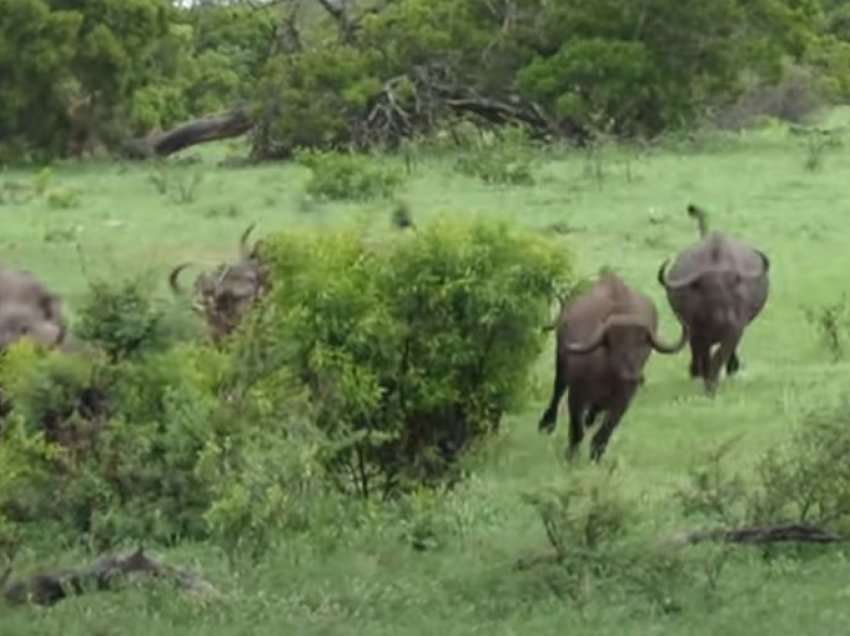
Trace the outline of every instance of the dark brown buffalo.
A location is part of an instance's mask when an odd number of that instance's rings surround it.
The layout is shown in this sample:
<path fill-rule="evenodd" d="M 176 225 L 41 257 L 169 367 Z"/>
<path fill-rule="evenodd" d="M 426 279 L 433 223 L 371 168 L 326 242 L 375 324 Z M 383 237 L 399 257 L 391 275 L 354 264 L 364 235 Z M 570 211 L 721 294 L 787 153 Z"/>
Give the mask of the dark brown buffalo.
<path fill-rule="evenodd" d="M 196 277 L 192 288 L 193 302 L 193 309 L 204 317 L 214 340 L 219 341 L 234 330 L 245 313 L 257 299 L 263 296 L 268 288 L 268 273 L 259 256 L 259 240 L 249 251 L 246 240 L 253 229 L 253 223 L 242 235 L 239 242 L 239 259 L 236 263 L 219 265 L 212 272 L 203 272 Z M 172 271 L 169 277 L 170 286 L 176 294 L 181 295 L 185 293 L 179 286 L 178 281 L 179 274 L 191 264 L 187 262 L 179 265 Z"/>
<path fill-rule="evenodd" d="M 539 423 L 539 430 L 551 433 L 555 430 L 558 406 L 565 391 L 569 388 L 568 401 L 570 424 L 567 457 L 572 458 L 583 437 L 585 428 L 589 428 L 600 411 L 606 411 L 605 420 L 591 441 L 591 460 L 599 461 L 611 435 L 626 411 L 642 380 L 642 371 L 653 349 L 663 354 L 672 354 L 681 350 L 687 342 L 687 331 L 684 327 L 679 342 L 665 345 L 657 337 L 658 315 L 652 300 L 630 288 L 614 273 L 606 272 L 587 290 L 562 307 L 558 323 L 554 388 L 550 403 Z"/>
<path fill-rule="evenodd" d="M 704 210 L 689 204 L 687 213 L 698 220 L 701 240 L 681 251 L 667 271 L 668 259 L 662 263 L 658 272 L 658 281 L 665 289 L 670 306 L 681 322 L 687 326 L 690 334 L 691 361 L 690 366 L 691 377 L 702 377 L 707 393 L 713 394 L 718 384 L 721 369 L 725 366 L 728 375 L 733 375 L 740 366 L 737 350 L 746 327 L 757 317 L 764 307 L 768 298 L 770 261 L 763 252 L 742 241 L 719 232 L 708 232 Z M 719 345 L 713 356 L 711 350 L 714 345 Z"/>
<path fill-rule="evenodd" d="M 62 302 L 59 296 L 48 290 L 31 272 L 4 268 L 0 268 L 0 351 L 22 337 L 28 337 L 47 347 L 61 346 L 65 340 L 66 326 L 62 313 Z"/>

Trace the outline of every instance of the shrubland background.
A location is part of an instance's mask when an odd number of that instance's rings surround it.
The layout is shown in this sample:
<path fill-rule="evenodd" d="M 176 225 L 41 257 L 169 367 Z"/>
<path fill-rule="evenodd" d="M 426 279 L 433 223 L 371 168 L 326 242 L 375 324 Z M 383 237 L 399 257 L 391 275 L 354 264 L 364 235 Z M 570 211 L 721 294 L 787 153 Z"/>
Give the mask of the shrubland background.
<path fill-rule="evenodd" d="M 62 601 L 52 609 L 1 608 L 0 634 L 296 633 L 676 633 L 837 631 L 847 622 L 847 554 L 841 546 L 682 546 L 670 540 L 685 530 L 803 521 L 843 533 L 850 513 L 846 387 L 848 320 L 845 294 L 847 211 L 846 9 L 841 3 L 761 1 L 688 6 L 678 2 L 390 2 L 379 4 L 200 2 L 191 10 L 152 0 L 67 2 L 19 0 L 0 6 L 0 145 L 6 165 L 0 179 L 3 262 L 35 272 L 64 297 L 74 337 L 88 347 L 75 354 L 45 353 L 21 342 L 0 359 L 3 414 L 0 443 L 0 546 L 15 575 L 80 563 L 105 550 L 146 546 L 171 563 L 194 566 L 221 594 L 198 598 L 175 593 L 167 580 Z M 677 330 L 655 276 L 659 263 L 698 234 L 683 210 L 690 200 L 708 207 L 712 226 L 749 238 L 772 257 L 772 294 L 765 312 L 744 337 L 742 372 L 710 400 L 687 376 L 687 355 L 651 357 L 645 383 L 599 466 L 563 462 L 566 415 L 553 438 L 536 433 L 552 382 L 553 338 L 540 331 L 554 316 L 557 295 L 572 292 L 605 265 L 656 300 L 665 335 Z M 234 258 L 237 235 L 255 221 L 275 278 L 274 290 L 222 349 L 213 348 L 185 305 L 166 293 L 166 272 L 187 258 L 208 266 Z M 247 137 L 194 148 L 170 159 L 126 160 L 126 144 L 186 120 L 233 108 L 245 109 L 256 125 Z"/>

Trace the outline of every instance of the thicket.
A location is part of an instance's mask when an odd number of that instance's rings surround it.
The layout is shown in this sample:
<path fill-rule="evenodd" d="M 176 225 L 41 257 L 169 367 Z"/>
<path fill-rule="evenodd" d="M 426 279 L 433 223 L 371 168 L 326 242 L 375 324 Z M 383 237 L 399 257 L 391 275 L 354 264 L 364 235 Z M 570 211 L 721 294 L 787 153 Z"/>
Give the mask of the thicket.
<path fill-rule="evenodd" d="M 102 547 L 132 539 L 170 544 L 183 539 L 215 538 L 230 550 L 258 554 L 287 530 L 307 529 L 316 502 L 326 495 L 344 499 L 389 498 L 419 487 L 444 485 L 458 478 L 460 460 L 498 428 L 504 415 L 524 402 L 530 365 L 537 359 L 545 340 L 540 328 L 556 293 L 573 282 L 569 256 L 544 238 L 497 225 L 445 221 L 397 238 L 393 245 L 372 244 L 353 230 L 330 234 L 279 235 L 268 238 L 264 252 L 276 284 L 223 349 L 195 341 L 174 341 L 151 302 L 149 289 L 133 281 L 118 285 L 94 285 L 74 330 L 91 348 L 77 353 L 43 352 L 25 340 L 13 345 L 0 357 L 0 386 L 11 409 L 0 423 L 0 528 L 10 536 L 50 537 Z"/>
<path fill-rule="evenodd" d="M 720 121 L 747 122 L 753 109 L 794 118 L 823 100 L 847 98 L 850 88 L 845 71 L 850 59 L 850 38 L 844 5 L 830 0 L 732 0 L 686 5 L 674 0 L 652 0 L 638 4 L 622 0 L 547 2 L 543 0 L 423 0 L 257 3 L 238 0 L 194 3 L 190 6 L 167 0 L 19 0 L 0 4 L 0 160 L 42 159 L 107 149 L 120 152 L 127 140 L 170 127 L 181 121 L 246 105 L 254 124 L 252 153 L 257 157 L 289 157 L 298 149 L 397 144 L 400 139 L 431 132 L 458 117 L 488 125 L 523 124 L 541 138 L 584 140 L 594 135 L 647 136 L 694 123 L 710 109 Z"/>

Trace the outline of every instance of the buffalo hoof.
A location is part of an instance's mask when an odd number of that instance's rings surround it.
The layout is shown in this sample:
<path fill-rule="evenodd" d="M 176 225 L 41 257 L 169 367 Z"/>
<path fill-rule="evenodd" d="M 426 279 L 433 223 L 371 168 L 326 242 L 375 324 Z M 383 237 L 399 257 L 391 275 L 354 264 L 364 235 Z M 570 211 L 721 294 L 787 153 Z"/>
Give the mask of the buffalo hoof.
<path fill-rule="evenodd" d="M 595 463 L 599 463 L 601 459 L 605 452 L 607 444 L 601 443 L 592 443 L 590 451 L 590 458 L 591 462 Z"/>
<path fill-rule="evenodd" d="M 728 376 L 731 376 L 738 372 L 740 368 L 740 361 L 736 355 L 732 355 L 729 359 L 726 366 L 726 371 Z"/>
<path fill-rule="evenodd" d="M 538 432 L 550 434 L 554 431 L 556 423 L 556 418 L 545 415 L 541 419 L 538 425 Z"/>

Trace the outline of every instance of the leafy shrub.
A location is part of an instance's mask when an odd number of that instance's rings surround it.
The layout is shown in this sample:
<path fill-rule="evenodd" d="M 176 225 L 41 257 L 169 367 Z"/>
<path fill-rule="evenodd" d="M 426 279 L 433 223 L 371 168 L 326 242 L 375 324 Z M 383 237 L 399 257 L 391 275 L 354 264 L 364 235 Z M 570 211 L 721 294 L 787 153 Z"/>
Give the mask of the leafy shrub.
<path fill-rule="evenodd" d="M 786 443 L 767 452 L 757 467 L 760 485 L 750 502 L 749 516 L 756 523 L 773 523 L 789 521 L 850 529 L 850 467 L 844 459 L 850 451 L 850 433 L 847 428 L 850 421 L 850 402 L 845 401 L 836 413 L 814 413 L 807 418 L 802 428 Z"/>
<path fill-rule="evenodd" d="M 796 135 L 802 137 L 804 152 L 804 164 L 805 169 L 813 172 L 819 170 L 822 166 L 824 157 L 827 151 L 838 149 L 843 146 L 843 142 L 839 135 L 833 130 L 814 128 L 792 127 L 791 132 Z"/>
<path fill-rule="evenodd" d="M 804 307 L 804 313 L 806 317 L 816 330 L 824 347 L 828 350 L 833 360 L 837 362 L 845 356 L 845 341 L 850 323 L 850 316 L 848 316 L 848 307 L 846 295 L 841 295 L 836 301 L 816 307 Z"/>
<path fill-rule="evenodd" d="M 81 200 L 80 191 L 71 188 L 65 189 L 57 189 L 50 192 L 47 197 L 48 206 L 54 209 L 69 209 L 79 207 Z"/>
<path fill-rule="evenodd" d="M 533 185 L 535 181 L 532 170 L 532 151 L 525 132 L 522 128 L 509 128 L 501 139 L 486 138 L 476 144 L 474 149 L 459 158 L 454 167 L 464 175 L 476 177 L 489 184 Z"/>
<path fill-rule="evenodd" d="M 163 312 L 154 306 L 152 286 L 141 277 L 132 277 L 117 282 L 97 281 L 91 282 L 88 294 L 79 308 L 80 319 L 76 329 L 77 335 L 82 339 L 99 345 L 115 360 L 132 356 L 144 351 L 161 347 L 165 339 L 163 328 Z"/>
<path fill-rule="evenodd" d="M 204 515 L 213 538 L 220 543 L 231 557 L 238 555 L 256 559 L 277 542 L 286 530 L 301 530 L 310 526 L 311 504 L 314 499 L 323 495 L 323 471 L 318 457 L 326 441 L 308 420 L 294 416 L 284 419 L 279 418 L 268 427 L 246 434 L 242 444 L 236 443 L 230 435 L 208 440 L 199 457 L 196 472 L 210 487 L 212 503 Z"/>
<path fill-rule="evenodd" d="M 102 546 L 127 537 L 166 541 L 181 536 L 202 536 L 205 529 L 201 515 L 209 504 L 208 490 L 192 475 L 197 456 L 208 434 L 217 404 L 207 374 L 217 367 L 209 355 L 199 355 L 199 350 L 176 349 L 140 360 L 113 365 L 102 359 L 55 353 L 36 355 L 16 345 L 2 361 L 2 381 L 13 408 L 3 431 L 2 452 L 18 458 L 0 472 L 0 512 L 22 525 L 56 521 L 75 539 L 84 538 Z"/>
<path fill-rule="evenodd" d="M 298 162 L 311 169 L 312 175 L 306 186 L 307 193 L 315 197 L 336 200 L 364 200 L 391 196 L 404 181 L 404 177 L 401 171 L 369 163 L 374 160 L 366 156 L 345 153 L 313 151 L 303 151 L 297 155 Z"/>
<path fill-rule="evenodd" d="M 789 523 L 804 523 L 826 526 L 830 529 L 850 529 L 850 470 L 842 458 L 850 449 L 850 402 L 846 398 L 836 410 L 823 412 L 822 407 L 805 417 L 800 428 L 789 439 L 765 452 L 756 465 L 754 480 L 746 481 L 737 475 L 731 475 L 720 466 L 720 460 L 730 447 L 728 442 L 712 453 L 706 466 L 694 468 L 690 485 L 677 494 L 688 514 L 698 513 L 706 518 L 722 521 L 728 527 L 756 525 L 761 526 Z"/>
<path fill-rule="evenodd" d="M 67 542 L 85 542 L 102 549 L 128 539 L 169 544 L 181 539 L 215 539 L 232 554 L 260 555 L 286 529 L 296 531 L 309 526 L 311 499 L 323 481 L 316 455 L 324 449 L 323 436 L 294 410 L 298 404 L 280 380 L 270 375 L 249 388 L 233 383 L 241 377 L 240 359 L 206 346 L 184 345 L 110 362 L 107 357 L 44 352 L 24 340 L 9 348 L 0 362 L 0 385 L 9 404 L 0 434 L 0 524 L 8 525 L 3 534 L 42 535 L 38 528 L 52 528 Z M 292 408 L 292 418 L 280 415 Z"/>
<path fill-rule="evenodd" d="M 570 485 L 558 485 L 537 493 L 524 495 L 524 500 L 537 510 L 553 554 L 551 559 L 534 559 L 533 564 L 548 566 L 544 572 L 549 586 L 577 603 L 587 603 L 594 591 L 603 588 L 607 599 L 636 594 L 644 597 L 652 606 L 666 613 L 679 611 L 683 605 L 682 595 L 688 591 L 699 590 L 702 582 L 703 594 L 715 589 L 725 557 L 724 553 L 715 549 L 680 551 L 667 548 L 635 531 L 641 520 L 636 506 L 622 496 L 620 488 L 610 474 L 601 478 L 597 475 L 587 476 L 571 474 Z"/>
<path fill-rule="evenodd" d="M 520 404 L 527 388 L 529 366 L 536 360 L 543 343 L 541 330 L 554 289 L 573 278 L 569 256 L 534 233 L 520 234 L 500 225 L 439 222 L 394 245 L 374 249 L 353 233 L 316 236 L 280 235 L 269 239 L 265 254 L 277 283 L 244 345 L 260 337 L 265 346 L 259 346 L 270 369 L 285 364 L 309 392 L 319 426 L 338 447 L 327 459 L 327 466 L 343 486 L 364 496 L 389 494 L 408 480 L 429 482 L 446 478 L 456 457 L 499 426 L 502 415 Z"/>
<path fill-rule="evenodd" d="M 812 70 L 804 67 L 789 66 L 778 80 L 763 79 L 759 78 L 752 80 L 732 103 L 717 108 L 712 118 L 715 124 L 724 129 L 739 130 L 755 125 L 760 119 L 771 118 L 796 124 L 803 123 L 818 109 L 824 104 L 824 95 L 818 78 Z"/>

